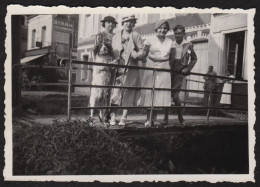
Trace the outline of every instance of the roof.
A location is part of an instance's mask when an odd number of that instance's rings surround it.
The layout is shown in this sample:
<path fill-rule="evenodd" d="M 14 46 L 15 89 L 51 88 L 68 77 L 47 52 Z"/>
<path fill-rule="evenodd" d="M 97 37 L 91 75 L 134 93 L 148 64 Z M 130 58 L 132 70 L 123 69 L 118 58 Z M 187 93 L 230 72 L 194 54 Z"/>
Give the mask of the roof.
<path fill-rule="evenodd" d="M 185 14 L 187 15 L 176 14 L 176 17 L 168 20 L 171 29 L 175 26 L 180 24 L 184 26 L 185 27 L 190 27 L 200 25 L 207 24 L 211 22 L 211 14 L 206 13 L 204 14 Z M 149 33 L 154 33 L 154 29 L 155 23 L 151 23 L 149 24 L 143 25 L 134 29 L 136 31 L 142 35 L 151 34 Z"/>
<path fill-rule="evenodd" d="M 21 64 L 24 64 L 31 61 L 41 57 L 47 54 L 42 54 L 40 55 L 29 56 L 21 59 Z"/>

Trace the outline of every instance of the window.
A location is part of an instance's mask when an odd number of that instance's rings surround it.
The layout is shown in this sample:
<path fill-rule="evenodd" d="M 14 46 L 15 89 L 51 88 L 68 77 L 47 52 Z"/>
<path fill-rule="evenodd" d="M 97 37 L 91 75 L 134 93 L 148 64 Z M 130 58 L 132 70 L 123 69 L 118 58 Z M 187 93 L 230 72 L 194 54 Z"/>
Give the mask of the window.
<path fill-rule="evenodd" d="M 83 36 L 86 37 L 88 37 L 92 35 L 93 33 L 93 28 L 94 30 L 93 25 L 93 15 L 86 15 L 84 25 L 84 32 Z"/>
<path fill-rule="evenodd" d="M 101 22 L 100 24 L 101 19 L 101 15 L 97 14 L 95 14 L 94 13 L 92 22 L 93 26 L 93 33 L 92 31 L 91 36 L 92 34 L 96 34 L 100 32 L 101 28 Z"/>
<path fill-rule="evenodd" d="M 45 45 L 46 39 L 46 26 L 43 26 L 42 29 L 41 36 L 41 40 L 43 47 Z"/>
<path fill-rule="evenodd" d="M 230 69 L 232 76 L 233 74 L 236 78 L 241 79 L 243 78 L 243 72 L 244 56 L 245 36 L 245 31 L 241 31 L 239 32 L 233 32 L 235 33 L 226 34 L 225 39 L 226 37 L 226 50 L 227 48 L 226 55 L 226 67 L 225 71 Z"/>
<path fill-rule="evenodd" d="M 72 70 L 72 74 L 70 75 L 72 75 L 71 79 L 72 83 L 75 83 L 76 81 L 77 75 L 76 77 L 77 73 L 76 70 Z"/>
<path fill-rule="evenodd" d="M 36 30 L 34 30 L 36 29 L 32 30 L 32 37 L 31 44 L 31 48 L 35 48 L 36 42 Z"/>

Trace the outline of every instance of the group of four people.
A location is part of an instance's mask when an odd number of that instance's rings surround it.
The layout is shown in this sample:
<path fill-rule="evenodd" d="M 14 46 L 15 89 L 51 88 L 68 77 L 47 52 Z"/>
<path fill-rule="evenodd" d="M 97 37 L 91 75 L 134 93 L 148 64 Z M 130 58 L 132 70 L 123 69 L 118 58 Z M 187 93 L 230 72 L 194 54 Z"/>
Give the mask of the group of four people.
<path fill-rule="evenodd" d="M 118 64 L 133 66 L 141 66 L 144 64 L 148 67 L 172 70 L 174 71 L 158 71 L 144 70 L 129 68 L 117 68 L 117 73 L 111 76 L 111 84 L 115 84 L 116 86 L 135 87 L 141 86 L 150 87 L 154 84 L 155 88 L 172 88 L 177 89 L 172 92 L 168 90 L 155 90 L 153 96 L 151 90 L 145 89 L 141 91 L 137 89 L 113 89 L 110 97 L 111 104 L 125 106 L 135 106 L 139 105 L 144 106 L 167 106 L 171 106 L 171 95 L 176 106 L 181 106 L 178 89 L 181 88 L 184 76 L 188 75 L 194 66 L 197 60 L 197 57 L 193 49 L 193 45 L 184 39 L 185 33 L 185 27 L 178 25 L 173 28 L 175 38 L 175 42 L 165 36 L 170 29 L 170 26 L 167 20 L 160 20 L 155 23 L 155 27 L 154 29 L 156 34 L 143 42 L 140 34 L 133 30 L 137 20 L 134 15 L 133 15 L 123 17 L 122 22 L 123 28 L 121 32 L 114 34 L 113 31 L 117 24 L 116 20 L 110 16 L 106 17 L 101 21 L 105 31 L 98 34 L 96 38 L 97 41 L 104 41 L 110 43 L 113 49 L 113 60 Z M 127 118 L 128 109 L 124 109 L 118 125 L 125 125 Z M 182 110 L 178 107 L 177 111 L 179 120 L 181 124 L 185 124 L 182 114 Z M 152 123 L 156 125 L 160 123 L 157 120 L 157 110 L 153 110 Z M 110 122 L 111 126 L 116 124 L 116 117 L 114 112 L 112 112 Z M 165 115 L 163 124 L 168 124 L 168 109 L 165 109 Z M 150 112 L 148 109 L 147 114 L 147 121 L 145 125 L 150 126 L 149 116 Z"/>

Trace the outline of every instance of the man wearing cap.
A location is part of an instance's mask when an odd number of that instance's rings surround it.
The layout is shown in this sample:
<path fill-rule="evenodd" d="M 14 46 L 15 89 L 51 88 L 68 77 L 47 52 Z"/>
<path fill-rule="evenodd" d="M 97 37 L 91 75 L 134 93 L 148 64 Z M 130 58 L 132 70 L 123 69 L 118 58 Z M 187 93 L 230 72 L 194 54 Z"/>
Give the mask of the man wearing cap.
<path fill-rule="evenodd" d="M 138 51 L 142 50 L 143 46 L 141 35 L 133 30 L 137 20 L 134 15 L 126 15 L 122 19 L 123 30 L 115 34 L 112 40 L 112 46 L 114 55 L 114 59 L 118 61 L 119 64 L 133 66 L 138 66 L 139 63 L 138 60 L 134 60 L 131 55 L 133 50 Z M 111 100 L 112 105 L 113 104 L 125 106 L 136 106 L 140 100 L 140 90 L 132 89 L 113 89 Z M 126 68 L 118 68 L 117 71 L 116 86 L 140 86 L 140 75 L 138 69 Z M 124 109 L 120 120 L 119 125 L 125 125 L 128 111 L 127 109 Z M 115 125 L 116 123 L 115 117 L 115 113 L 111 113 L 111 118 L 110 125 Z"/>

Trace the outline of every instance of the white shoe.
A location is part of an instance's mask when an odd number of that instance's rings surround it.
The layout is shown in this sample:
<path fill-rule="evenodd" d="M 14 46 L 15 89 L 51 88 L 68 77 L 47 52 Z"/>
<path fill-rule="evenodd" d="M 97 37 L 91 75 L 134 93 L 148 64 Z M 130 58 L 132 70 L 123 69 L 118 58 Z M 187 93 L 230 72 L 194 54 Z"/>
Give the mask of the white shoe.
<path fill-rule="evenodd" d="M 113 116 L 110 120 L 109 124 L 111 125 L 109 126 L 113 126 L 116 125 L 116 120 Z"/>
<path fill-rule="evenodd" d="M 148 121 L 146 122 L 145 122 L 144 126 L 147 127 L 151 127 L 151 125 L 149 121 Z"/>
<path fill-rule="evenodd" d="M 119 124 L 119 126 L 125 126 L 126 124 L 126 120 L 128 119 L 124 118 L 121 118 Z"/>

